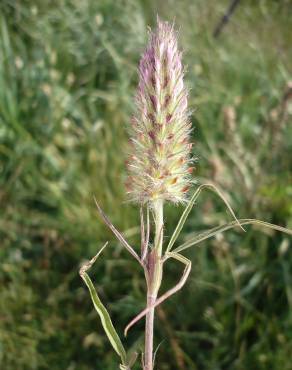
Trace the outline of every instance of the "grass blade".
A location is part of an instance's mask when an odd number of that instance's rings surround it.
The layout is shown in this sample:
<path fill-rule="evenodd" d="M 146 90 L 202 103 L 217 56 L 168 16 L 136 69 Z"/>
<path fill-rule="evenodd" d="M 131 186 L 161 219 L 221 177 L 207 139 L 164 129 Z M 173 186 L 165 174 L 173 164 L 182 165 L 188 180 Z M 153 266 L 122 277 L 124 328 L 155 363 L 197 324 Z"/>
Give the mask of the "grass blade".
<path fill-rule="evenodd" d="M 120 357 L 122 362 L 122 366 L 126 369 L 127 368 L 126 361 L 126 352 L 118 335 L 113 325 L 109 314 L 107 310 L 101 301 L 97 293 L 91 280 L 86 271 L 91 268 L 91 267 L 97 259 L 108 243 L 106 243 L 94 257 L 88 262 L 81 267 L 79 273 L 82 278 L 87 286 L 88 287 L 93 304 L 101 320 L 102 325 L 105 332 L 112 346 L 116 352 Z"/>
<path fill-rule="evenodd" d="M 197 189 L 191 198 L 182 215 L 179 221 L 173 234 L 172 235 L 166 250 L 166 253 L 170 252 L 170 251 L 178 237 L 192 208 L 193 207 L 195 202 L 203 189 L 209 189 L 215 192 L 223 201 L 234 219 L 235 219 L 238 226 L 242 227 L 238 221 L 231 207 L 228 202 L 224 196 L 215 185 L 211 184 L 203 184 Z"/>
<path fill-rule="evenodd" d="M 172 253 L 178 253 L 188 248 L 197 244 L 214 236 L 237 226 L 239 221 L 241 226 L 251 224 L 259 225 L 268 228 L 276 230 L 287 234 L 292 236 L 292 230 L 276 225 L 266 222 L 255 219 L 239 219 L 239 220 L 224 224 L 225 225 L 218 226 L 204 232 L 203 232 L 188 240 L 183 244 L 175 249 Z"/>
<path fill-rule="evenodd" d="M 185 257 L 177 253 L 169 253 L 164 256 L 165 260 L 169 258 L 173 258 L 179 261 L 185 265 L 185 268 L 181 277 L 179 281 L 174 287 L 170 289 L 157 299 L 154 304 L 148 307 L 147 307 L 142 311 L 133 319 L 131 321 L 127 326 L 124 331 L 124 335 L 127 336 L 128 330 L 136 323 L 148 313 L 150 309 L 154 308 L 161 304 L 164 301 L 177 292 L 183 287 L 186 282 L 191 270 L 191 261 Z"/>
<path fill-rule="evenodd" d="M 122 234 L 118 231 L 110 221 L 99 205 L 97 201 L 94 196 L 94 200 L 99 213 L 107 226 L 109 227 L 116 237 L 121 243 L 137 261 L 141 264 L 141 261 L 138 255 L 125 239 Z"/>

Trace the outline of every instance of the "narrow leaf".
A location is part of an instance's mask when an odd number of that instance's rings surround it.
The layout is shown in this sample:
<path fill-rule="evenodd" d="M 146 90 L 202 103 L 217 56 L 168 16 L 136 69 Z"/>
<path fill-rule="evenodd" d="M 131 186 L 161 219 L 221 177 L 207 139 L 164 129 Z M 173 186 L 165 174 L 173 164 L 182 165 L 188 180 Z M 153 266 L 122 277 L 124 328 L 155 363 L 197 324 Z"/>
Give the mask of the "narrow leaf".
<path fill-rule="evenodd" d="M 173 234 L 172 235 L 166 250 L 166 252 L 169 252 L 173 246 L 179 235 L 191 210 L 194 205 L 195 202 L 203 189 L 208 189 L 213 191 L 222 199 L 232 216 L 236 221 L 238 225 L 242 228 L 242 227 L 239 223 L 231 207 L 228 202 L 224 196 L 216 186 L 212 184 L 203 184 L 197 189 L 191 198 L 182 215 L 179 221 Z"/>
<path fill-rule="evenodd" d="M 137 261 L 141 264 L 141 261 L 138 255 L 125 239 L 122 234 L 118 231 L 110 221 L 99 205 L 97 201 L 94 196 L 94 200 L 99 213 L 102 218 L 107 226 L 109 227 L 116 237 L 121 243 Z"/>
<path fill-rule="evenodd" d="M 255 219 L 239 219 L 239 220 L 224 224 L 225 225 L 218 226 L 204 232 L 203 232 L 188 240 L 183 244 L 175 249 L 173 252 L 176 253 L 180 252 L 205 240 L 210 238 L 218 234 L 228 230 L 237 226 L 239 221 L 241 226 L 251 224 L 259 225 L 268 228 L 276 230 L 287 234 L 292 236 L 292 230 L 276 225 L 266 222 Z"/>
<path fill-rule="evenodd" d="M 109 314 L 105 307 L 102 303 L 98 295 L 90 278 L 86 272 L 93 264 L 99 256 L 108 243 L 106 243 L 97 254 L 96 256 L 92 258 L 89 262 L 85 264 L 81 267 L 79 272 L 81 276 L 88 288 L 91 296 L 92 301 L 97 312 L 101 320 L 102 325 L 105 332 L 112 346 L 116 352 L 120 357 L 122 362 L 122 366 L 125 366 L 125 370 L 127 368 L 126 363 L 126 352 L 118 335 L 113 325 Z"/>
<path fill-rule="evenodd" d="M 191 261 L 185 257 L 177 253 L 169 253 L 165 255 L 164 259 L 172 258 L 176 259 L 184 264 L 185 264 L 185 268 L 183 272 L 182 276 L 178 283 L 172 288 L 170 289 L 157 299 L 153 305 L 147 307 L 136 316 L 127 326 L 124 331 L 124 335 L 127 336 L 128 330 L 136 323 L 147 314 L 150 310 L 151 309 L 156 307 L 162 303 L 164 301 L 177 292 L 184 286 L 185 282 L 186 282 L 191 270 Z"/>

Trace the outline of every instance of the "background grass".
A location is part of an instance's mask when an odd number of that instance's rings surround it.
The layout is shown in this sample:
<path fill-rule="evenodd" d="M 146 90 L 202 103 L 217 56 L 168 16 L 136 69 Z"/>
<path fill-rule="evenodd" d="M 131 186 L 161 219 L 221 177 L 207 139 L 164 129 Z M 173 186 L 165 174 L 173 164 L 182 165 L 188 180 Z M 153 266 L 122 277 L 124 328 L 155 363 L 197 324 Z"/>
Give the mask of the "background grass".
<path fill-rule="evenodd" d="M 180 43 L 184 50 L 184 61 L 188 65 L 187 84 L 191 88 L 190 105 L 194 112 L 194 153 L 199 159 L 195 175 L 198 182 L 213 181 L 223 190 L 240 217 L 254 217 L 292 227 L 291 124 L 291 91 L 292 29 L 291 2 L 271 0 L 241 1 L 235 14 L 218 39 L 211 37 L 215 27 L 230 1 L 175 0 L 81 0 L 0 0 L 0 199 L 1 203 L 0 330 L 0 367 L 4 370 L 65 369 L 70 370 L 117 369 L 118 360 L 109 345 L 78 272 L 80 263 L 94 254 L 104 241 L 109 240 L 111 246 L 91 273 L 103 300 L 108 306 L 119 333 L 144 304 L 145 287 L 142 272 L 102 224 L 96 213 L 92 198 L 94 193 L 115 225 L 126 234 L 133 244 L 138 245 L 138 209 L 126 202 L 124 185 L 127 144 L 126 126 L 130 120 L 137 77 L 136 67 L 147 38 L 147 25 L 154 25 L 157 13 L 163 19 L 175 21 L 180 30 Z M 211 369 L 292 370 L 292 256 L 289 239 L 278 233 L 249 228 L 247 233 L 231 232 L 186 253 L 193 262 L 193 272 L 185 289 L 158 309 L 156 326 L 157 362 L 157 369 Z M 181 239 L 195 232 L 221 223 L 229 217 L 221 203 L 211 195 L 205 195 L 191 214 Z M 174 263 L 165 269 L 164 289 L 174 284 L 181 270 Z M 144 336 L 142 321 L 132 331 L 126 340 L 127 346 L 138 346 Z M 167 234 L 173 228 L 182 210 L 178 207 L 167 207 Z"/>

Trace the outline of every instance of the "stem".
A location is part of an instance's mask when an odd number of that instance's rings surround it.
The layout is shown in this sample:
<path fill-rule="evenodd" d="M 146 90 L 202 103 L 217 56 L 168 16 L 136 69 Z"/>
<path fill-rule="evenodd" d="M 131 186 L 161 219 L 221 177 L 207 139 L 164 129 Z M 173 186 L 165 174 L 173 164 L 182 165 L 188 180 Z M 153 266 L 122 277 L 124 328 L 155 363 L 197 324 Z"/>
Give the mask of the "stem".
<path fill-rule="evenodd" d="M 145 365 L 144 370 L 153 370 L 153 343 L 154 321 L 154 313 L 155 309 L 153 308 L 148 312 L 146 316 L 145 333 L 145 359 L 144 357 Z M 148 294 L 147 297 L 147 306 L 149 306 L 155 303 L 156 297 L 152 296 Z"/>
<path fill-rule="evenodd" d="M 151 306 L 155 303 L 159 289 L 161 284 L 162 276 L 162 264 L 161 260 L 163 239 L 163 200 L 156 200 L 153 204 L 153 212 L 154 214 L 155 228 L 154 247 L 148 256 L 147 271 L 146 270 L 147 282 L 147 307 Z M 155 308 L 153 308 L 146 314 L 145 337 L 145 347 L 144 370 L 153 370 L 153 342 L 154 320 Z"/>
<path fill-rule="evenodd" d="M 163 200 L 158 199 L 154 203 L 153 201 L 154 214 L 155 228 L 155 232 L 154 247 L 157 251 L 158 256 L 161 257 L 162 252 L 163 234 Z"/>

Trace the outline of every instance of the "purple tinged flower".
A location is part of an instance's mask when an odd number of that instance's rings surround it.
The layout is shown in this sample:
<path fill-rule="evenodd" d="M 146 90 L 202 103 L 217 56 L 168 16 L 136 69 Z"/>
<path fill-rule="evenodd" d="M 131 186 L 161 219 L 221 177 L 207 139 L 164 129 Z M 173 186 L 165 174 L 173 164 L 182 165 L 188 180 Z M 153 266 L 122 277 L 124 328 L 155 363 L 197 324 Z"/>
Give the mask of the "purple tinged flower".
<path fill-rule="evenodd" d="M 175 202 L 176 203 L 185 201 L 187 191 L 192 183 L 190 175 L 192 171 L 190 154 L 191 146 L 189 142 L 191 127 L 188 109 L 188 94 L 183 81 L 184 73 L 181 60 L 181 53 L 178 49 L 177 42 L 177 34 L 169 23 L 158 20 L 157 28 L 154 33 L 150 32 L 149 37 L 149 43 L 141 59 L 139 67 L 139 82 L 136 97 L 136 108 L 131 127 L 131 139 L 132 145 L 130 158 L 127 162 L 129 175 L 126 184 L 129 195 L 132 200 L 141 203 L 153 202 L 158 199 Z"/>

